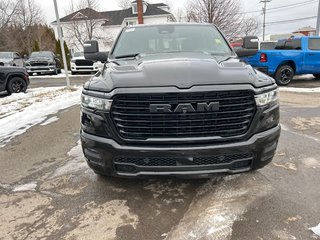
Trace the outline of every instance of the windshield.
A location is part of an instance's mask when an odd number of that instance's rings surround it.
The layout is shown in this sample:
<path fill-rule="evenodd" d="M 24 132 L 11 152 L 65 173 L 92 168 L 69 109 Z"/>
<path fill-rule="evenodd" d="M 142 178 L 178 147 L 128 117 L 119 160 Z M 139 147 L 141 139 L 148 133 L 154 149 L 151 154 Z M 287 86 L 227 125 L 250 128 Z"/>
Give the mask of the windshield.
<path fill-rule="evenodd" d="M 12 53 L 8 52 L 0 52 L 0 58 L 12 58 Z"/>
<path fill-rule="evenodd" d="M 120 36 L 118 41 L 112 53 L 113 57 L 121 56 L 140 53 L 152 54 L 157 53 L 180 52 L 204 52 L 216 55 L 231 55 L 232 52 L 225 40 L 216 28 L 212 26 L 190 25 L 183 25 L 179 26 L 175 25 L 162 25 L 164 26 L 133 27 L 125 29 Z"/>
<path fill-rule="evenodd" d="M 43 57 L 48 58 L 52 58 L 52 53 L 50 52 L 32 52 L 31 56 L 29 57 L 34 58 Z"/>
<path fill-rule="evenodd" d="M 76 52 L 75 54 L 74 52 L 74 57 L 83 57 L 84 55 L 84 53 L 82 52 Z"/>

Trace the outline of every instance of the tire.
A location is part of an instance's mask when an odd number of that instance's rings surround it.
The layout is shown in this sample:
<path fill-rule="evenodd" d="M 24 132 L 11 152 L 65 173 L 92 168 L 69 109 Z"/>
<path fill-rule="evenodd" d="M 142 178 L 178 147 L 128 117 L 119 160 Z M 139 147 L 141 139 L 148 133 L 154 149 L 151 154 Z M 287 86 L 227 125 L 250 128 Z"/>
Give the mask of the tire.
<path fill-rule="evenodd" d="M 71 71 L 71 75 L 76 75 L 77 73 L 78 72 Z"/>
<path fill-rule="evenodd" d="M 313 74 L 313 75 L 316 79 L 320 79 L 320 74 Z"/>
<path fill-rule="evenodd" d="M 61 72 L 61 68 L 60 69 L 59 67 L 58 72 L 60 75 L 62 71 Z"/>
<path fill-rule="evenodd" d="M 16 93 L 25 92 L 27 89 L 27 85 L 25 80 L 19 77 L 12 77 L 14 78 L 10 79 L 7 85 L 7 91 L 9 94 Z"/>
<path fill-rule="evenodd" d="M 292 80 L 294 76 L 294 71 L 292 67 L 288 65 L 283 65 L 279 67 L 275 74 L 275 79 L 277 84 L 280 86 L 288 85 Z"/>

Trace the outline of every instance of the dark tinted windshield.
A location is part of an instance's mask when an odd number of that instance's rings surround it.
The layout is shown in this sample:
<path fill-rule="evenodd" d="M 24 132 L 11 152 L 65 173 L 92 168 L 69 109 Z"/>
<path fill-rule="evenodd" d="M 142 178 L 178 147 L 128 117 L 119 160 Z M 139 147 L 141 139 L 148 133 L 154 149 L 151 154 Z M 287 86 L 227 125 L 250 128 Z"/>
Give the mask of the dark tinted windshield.
<path fill-rule="evenodd" d="M 175 25 L 164 25 L 160 26 L 136 27 L 127 28 L 123 31 L 112 53 L 113 57 L 141 53 L 151 54 L 155 53 L 178 52 L 205 52 L 216 55 L 230 55 L 232 52 L 225 40 L 215 27 L 211 26 L 189 25 L 190 26 L 183 25 L 179 26 Z"/>
<path fill-rule="evenodd" d="M 29 57 L 33 58 L 42 57 L 48 58 L 52 58 L 53 56 L 51 52 L 32 52 L 31 56 Z"/>
<path fill-rule="evenodd" d="M 0 58 L 12 58 L 12 53 L 10 52 L 0 52 Z"/>

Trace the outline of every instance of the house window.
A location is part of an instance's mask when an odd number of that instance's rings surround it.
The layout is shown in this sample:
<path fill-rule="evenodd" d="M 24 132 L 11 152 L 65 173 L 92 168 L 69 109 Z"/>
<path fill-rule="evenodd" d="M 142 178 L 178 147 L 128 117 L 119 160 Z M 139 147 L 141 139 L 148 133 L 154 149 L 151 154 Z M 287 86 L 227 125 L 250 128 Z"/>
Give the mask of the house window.
<path fill-rule="evenodd" d="M 311 31 L 312 32 L 308 32 L 308 36 L 315 36 L 315 32 Z"/>
<path fill-rule="evenodd" d="M 137 14 L 138 13 L 138 9 L 137 4 L 133 4 L 132 7 L 132 12 L 133 14 Z"/>
<path fill-rule="evenodd" d="M 136 21 L 127 21 L 126 24 L 126 26 L 130 26 L 137 25 Z"/>

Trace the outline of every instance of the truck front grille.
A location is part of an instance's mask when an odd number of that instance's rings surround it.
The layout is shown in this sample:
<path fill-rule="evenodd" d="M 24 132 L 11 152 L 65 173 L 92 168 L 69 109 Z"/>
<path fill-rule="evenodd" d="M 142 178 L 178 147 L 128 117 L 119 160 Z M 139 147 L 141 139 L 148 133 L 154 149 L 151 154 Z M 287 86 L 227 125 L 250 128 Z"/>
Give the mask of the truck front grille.
<path fill-rule="evenodd" d="M 230 137 L 244 135 L 247 131 L 253 118 L 256 108 L 254 97 L 252 91 L 220 91 L 218 92 L 204 92 L 182 93 L 146 94 L 136 94 L 116 95 L 114 98 L 111 113 L 114 123 L 119 134 L 122 138 L 130 140 L 135 140 L 167 138 L 186 138 L 209 137 Z M 152 112 L 149 107 L 153 104 L 159 105 L 164 104 L 171 106 L 171 112 Z M 215 110 L 207 110 L 199 111 L 196 106 L 200 104 L 218 103 L 219 108 Z M 197 111 L 178 112 L 173 110 L 180 104 L 191 104 Z"/>
<path fill-rule="evenodd" d="M 75 63 L 77 66 L 93 66 L 94 62 L 93 64 L 93 61 L 87 60 L 76 60 Z"/>
<path fill-rule="evenodd" d="M 33 66 L 37 67 L 38 66 L 47 66 L 50 64 L 47 62 L 31 62 L 30 65 Z"/>

